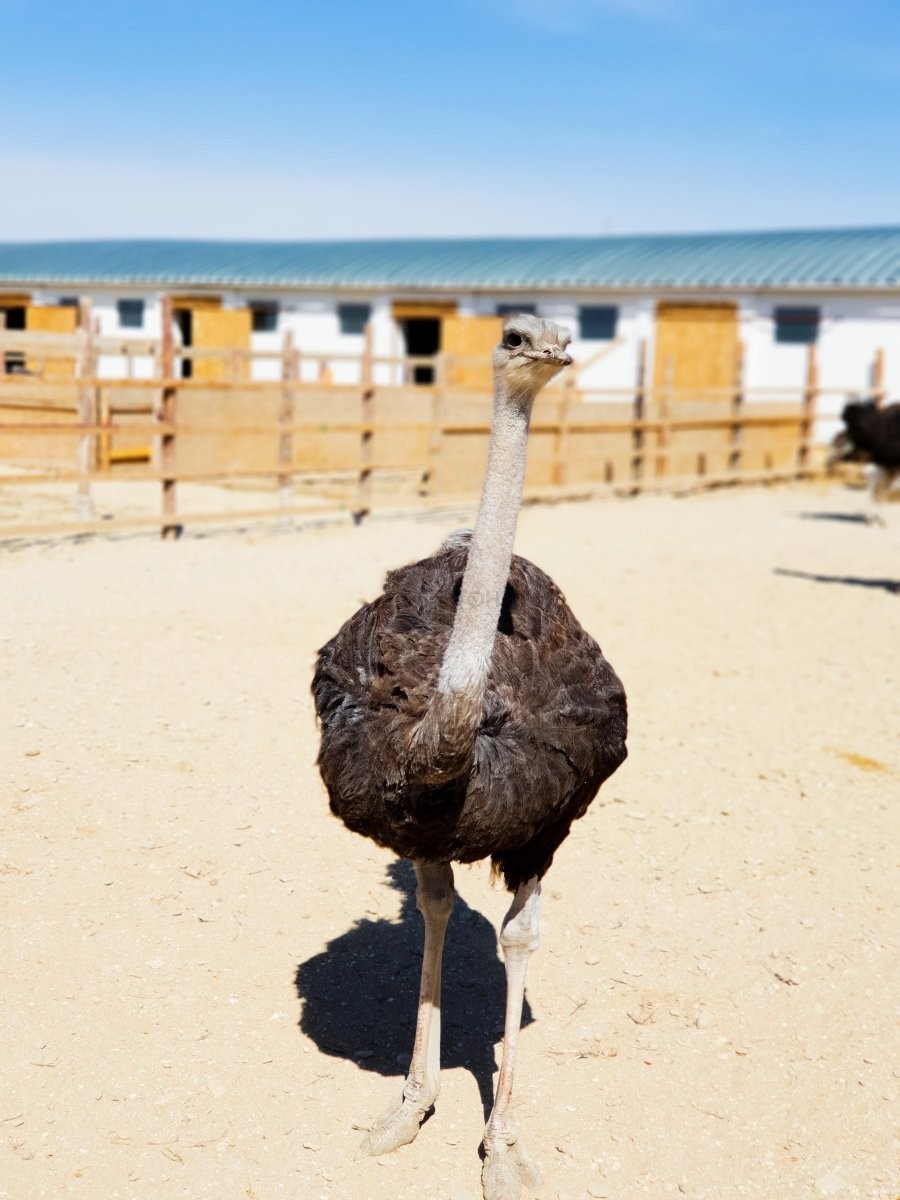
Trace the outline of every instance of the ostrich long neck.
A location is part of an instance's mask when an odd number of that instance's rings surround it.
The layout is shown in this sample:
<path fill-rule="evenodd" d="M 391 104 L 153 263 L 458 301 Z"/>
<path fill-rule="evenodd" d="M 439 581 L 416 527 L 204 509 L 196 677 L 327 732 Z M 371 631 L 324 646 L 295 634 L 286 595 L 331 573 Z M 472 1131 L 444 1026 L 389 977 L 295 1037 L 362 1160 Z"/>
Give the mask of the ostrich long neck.
<path fill-rule="evenodd" d="M 475 529 L 472 537 L 454 624 L 440 672 L 439 691 L 449 694 L 463 691 L 483 697 L 512 556 L 525 472 L 531 403 L 523 404 L 507 396 L 498 384 L 495 394 L 494 411 L 487 467 Z"/>
<path fill-rule="evenodd" d="M 524 480 L 530 417 L 533 398 L 509 395 L 499 377 L 495 381 L 494 408 L 488 462 L 479 509 L 450 639 L 442 662 L 437 689 L 415 738 L 419 766 L 426 781 L 435 784 L 464 768 L 472 752 L 481 718 L 495 637 L 507 583 Z"/>

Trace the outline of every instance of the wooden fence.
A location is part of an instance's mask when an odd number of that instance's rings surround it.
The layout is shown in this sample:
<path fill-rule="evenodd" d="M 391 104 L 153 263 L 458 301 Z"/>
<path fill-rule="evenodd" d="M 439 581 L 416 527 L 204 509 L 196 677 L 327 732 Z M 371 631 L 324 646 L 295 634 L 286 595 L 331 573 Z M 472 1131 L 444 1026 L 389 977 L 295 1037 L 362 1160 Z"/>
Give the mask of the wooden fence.
<path fill-rule="evenodd" d="M 0 464 L 0 488 L 21 490 L 52 484 L 75 484 L 75 512 L 66 520 L 28 521 L 27 504 L 0 528 L 0 538 L 112 528 L 95 517 L 94 492 L 110 480 L 158 487 L 157 511 L 143 515 L 107 513 L 117 527 L 158 526 L 164 536 L 174 536 L 183 525 L 218 520 L 289 520 L 342 508 L 358 518 L 376 508 L 417 508 L 469 501 L 478 493 L 486 459 L 492 399 L 486 394 L 450 387 L 447 361 L 374 357 L 369 348 L 356 361 L 357 384 L 335 383 L 332 372 L 340 356 L 302 353 L 287 336 L 280 351 L 268 354 L 175 348 L 170 335 L 157 342 L 101 338 L 84 304 L 75 335 L 0 332 Z M 647 386 L 643 364 L 631 389 L 586 389 L 579 385 L 578 365 L 540 395 L 534 411 L 525 498 L 552 499 L 617 490 L 669 489 L 722 482 L 800 477 L 814 469 L 814 429 L 820 395 L 814 346 L 810 348 L 805 387 L 744 391 L 738 378 L 733 388 L 658 392 Z M 183 512 L 181 494 L 194 483 L 253 494 L 257 506 L 246 510 L 223 504 L 224 489 L 205 493 L 205 503 Z M 180 378 L 180 363 L 201 357 L 219 358 L 229 366 L 220 380 Z M 277 359 L 279 379 L 254 381 L 249 360 Z M 128 364 L 115 379 L 99 376 L 98 361 L 114 354 Z M 423 362 L 433 369 L 433 383 L 404 383 Z M 301 363 L 314 361 L 320 368 L 317 382 L 303 381 Z M 137 378 L 133 355 L 140 354 L 152 377 Z M 374 383 L 388 368 L 401 382 Z"/>

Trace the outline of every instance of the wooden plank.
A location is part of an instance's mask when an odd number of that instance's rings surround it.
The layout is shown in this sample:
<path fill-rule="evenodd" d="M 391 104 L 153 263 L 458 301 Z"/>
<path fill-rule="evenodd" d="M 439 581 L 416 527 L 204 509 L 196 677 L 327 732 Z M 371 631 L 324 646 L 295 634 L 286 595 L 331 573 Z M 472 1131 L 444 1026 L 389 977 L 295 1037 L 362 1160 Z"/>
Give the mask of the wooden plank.
<path fill-rule="evenodd" d="M 123 356 L 156 357 L 160 350 L 160 343 L 158 339 L 142 337 L 132 337 L 125 335 L 106 335 L 95 337 L 95 344 L 98 355 Z"/>
<path fill-rule="evenodd" d="M 593 414 L 599 406 L 592 404 L 571 409 L 569 420 L 572 432 L 626 432 L 636 429 L 651 433 L 670 428 L 677 431 L 714 429 L 727 430 L 738 424 L 749 426 L 774 427 L 803 424 L 803 410 L 789 413 L 751 414 L 731 415 L 715 418 L 685 418 L 671 421 L 655 420 L 602 420 L 593 418 Z M 189 433 L 194 435 L 232 433 L 243 435 L 273 433 L 278 427 L 271 424 L 211 424 L 191 425 L 183 422 L 170 426 L 123 423 L 112 420 L 108 423 L 98 423 L 90 427 L 92 432 L 148 432 Z M 356 421 L 310 421 L 291 424 L 291 432 L 344 432 L 357 434 L 382 430 L 401 431 L 426 431 L 432 428 L 431 422 L 366 422 Z M 0 422 L 0 430 L 45 432 L 49 430 L 76 433 L 83 431 L 81 423 L 55 423 L 49 424 Z M 491 423 L 486 419 L 479 421 L 443 421 L 441 427 L 445 433 L 490 433 Z M 531 431 L 546 433 L 558 431 L 560 420 L 540 420 L 531 423 Z M 580 419 L 585 408 L 591 412 L 590 419 Z M 778 405 L 779 410 L 789 406 Z"/>
<path fill-rule="evenodd" d="M 0 375 L 0 415 L 9 410 L 52 411 L 71 412 L 76 406 L 76 397 L 75 390 L 69 383 L 47 383 L 38 388 L 27 385 L 20 387 L 14 382 L 24 377 L 15 374 L 7 376 Z"/>
<path fill-rule="evenodd" d="M 79 344 L 74 324 L 69 332 L 70 321 L 77 318 L 77 309 L 71 306 L 57 307 L 42 307 L 28 306 L 25 320 L 31 322 L 25 330 L 0 330 L 0 350 L 47 352 L 75 357 Z M 55 327 L 61 321 L 63 322 L 61 331 Z"/>
<path fill-rule="evenodd" d="M 373 435 L 386 432 L 427 434 L 435 428 L 434 422 L 296 422 L 288 426 L 276 426 L 272 424 L 191 424 L 183 421 L 176 424 L 125 422 L 112 420 L 86 425 L 76 422 L 14 422 L 0 420 L 0 435 L 37 434 L 58 434 L 62 436 L 79 436 L 86 432 L 93 434 L 119 433 L 146 436 L 151 434 L 203 436 L 259 436 L 284 432 L 301 433 Z M 654 432 L 727 431 L 736 427 L 787 430 L 804 424 L 803 412 L 748 415 L 746 411 L 715 419 L 696 418 L 667 421 L 649 420 L 644 421 L 581 419 L 578 409 L 573 407 L 566 418 L 569 434 Z M 488 420 L 476 422 L 441 421 L 438 428 L 442 434 L 489 434 L 491 427 Z M 543 420 L 530 424 L 533 433 L 559 433 L 561 420 Z M 580 407 L 595 410 L 595 405 Z"/>
<path fill-rule="evenodd" d="M 159 483 L 171 478 L 177 483 L 212 483 L 233 480 L 258 479 L 262 481 L 277 480 L 282 471 L 280 465 L 269 467 L 254 467 L 244 471 L 225 469 L 217 471 L 182 471 L 170 476 L 155 470 L 129 474 L 127 483 Z M 29 471 L 10 475 L 0 475 L 0 485 L 12 487 L 53 483 L 70 483 L 78 481 L 78 472 L 71 467 L 59 470 L 40 472 Z M 341 479 L 355 486 L 358 478 L 358 467 L 342 469 L 292 470 L 295 482 L 305 483 Z M 421 462 L 402 463 L 373 460 L 371 471 L 392 474 L 416 473 L 421 470 Z M 91 475 L 92 482 L 108 482 L 108 476 L 98 472 Z"/>

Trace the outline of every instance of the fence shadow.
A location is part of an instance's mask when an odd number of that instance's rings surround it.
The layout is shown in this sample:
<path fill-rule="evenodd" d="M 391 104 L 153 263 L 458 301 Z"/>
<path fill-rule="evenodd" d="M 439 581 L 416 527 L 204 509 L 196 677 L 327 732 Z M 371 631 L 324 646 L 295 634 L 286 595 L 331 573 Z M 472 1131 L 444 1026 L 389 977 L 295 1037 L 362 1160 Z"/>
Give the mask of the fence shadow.
<path fill-rule="evenodd" d="M 422 955 L 423 921 L 415 906 L 415 874 L 410 862 L 399 860 L 388 866 L 389 883 L 403 895 L 400 920 L 360 918 L 349 931 L 330 941 L 325 950 L 298 965 L 295 982 L 302 1005 L 299 1026 L 323 1053 L 355 1061 L 362 1068 L 387 1076 L 405 1077 L 412 1048 Z M 475 1076 L 486 1117 L 493 1103 L 494 1043 L 502 1035 L 506 986 L 505 969 L 497 954 L 497 934 L 492 924 L 458 896 L 447 934 L 443 973 L 442 1026 L 442 1066 L 449 1068 L 464 1066 Z M 523 1012 L 523 1026 L 534 1020 L 526 997 Z"/>
<path fill-rule="evenodd" d="M 900 579 L 896 580 L 885 578 L 874 578 L 821 574 L 783 568 L 775 568 L 773 573 L 780 576 L 788 577 L 829 584 L 838 584 L 885 591 L 894 595 L 900 595 Z"/>

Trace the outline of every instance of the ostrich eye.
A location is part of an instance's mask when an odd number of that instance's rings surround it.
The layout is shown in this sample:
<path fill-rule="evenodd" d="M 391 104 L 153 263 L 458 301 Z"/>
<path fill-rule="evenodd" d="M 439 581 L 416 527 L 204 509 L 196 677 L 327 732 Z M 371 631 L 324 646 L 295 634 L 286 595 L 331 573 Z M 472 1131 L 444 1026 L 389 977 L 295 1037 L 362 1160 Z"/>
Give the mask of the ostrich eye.
<path fill-rule="evenodd" d="M 524 340 L 521 335 L 513 331 L 509 331 L 506 335 L 505 340 L 505 344 L 507 348 L 515 349 L 521 347 L 523 344 Z"/>

